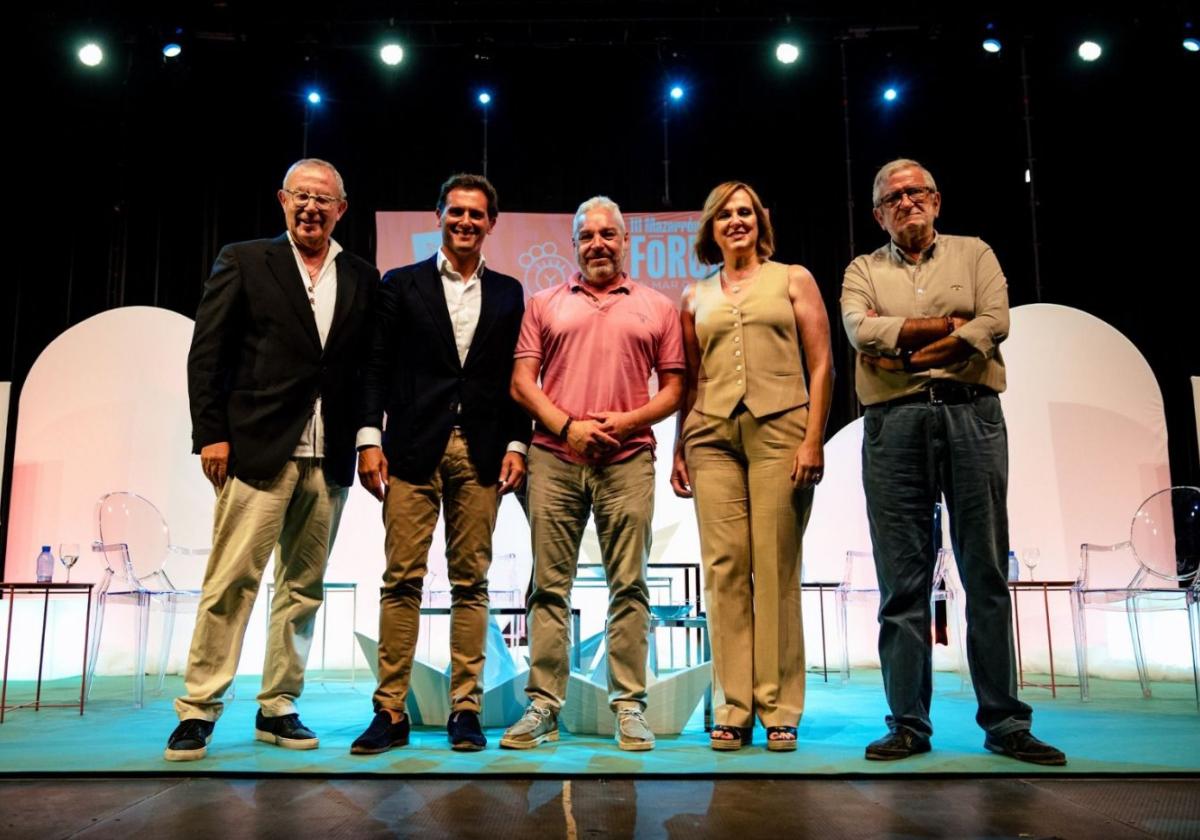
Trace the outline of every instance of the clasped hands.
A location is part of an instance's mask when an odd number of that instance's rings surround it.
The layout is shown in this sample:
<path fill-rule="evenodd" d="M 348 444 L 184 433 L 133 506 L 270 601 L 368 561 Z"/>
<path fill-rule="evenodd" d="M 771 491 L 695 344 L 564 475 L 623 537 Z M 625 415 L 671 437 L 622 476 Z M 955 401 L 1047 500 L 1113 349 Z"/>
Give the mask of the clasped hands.
<path fill-rule="evenodd" d="M 566 444 L 574 453 L 590 460 L 601 457 L 617 449 L 638 427 L 633 412 L 608 411 L 606 412 L 588 412 L 585 419 L 572 419 L 567 430 Z"/>

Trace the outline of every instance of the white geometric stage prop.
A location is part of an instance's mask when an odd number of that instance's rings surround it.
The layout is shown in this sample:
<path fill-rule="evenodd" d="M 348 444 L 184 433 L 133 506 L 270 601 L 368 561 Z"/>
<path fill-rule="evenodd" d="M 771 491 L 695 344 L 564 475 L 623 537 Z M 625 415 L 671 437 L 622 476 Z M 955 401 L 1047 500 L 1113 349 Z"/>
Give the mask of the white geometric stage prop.
<path fill-rule="evenodd" d="M 529 700 L 524 691 L 528 670 L 527 662 L 517 660 L 516 652 L 507 646 L 496 622 L 489 622 L 486 659 L 483 681 L 485 690 L 481 705 L 481 723 L 486 728 L 505 727 L 519 719 Z M 710 663 L 704 663 L 660 677 L 648 668 L 646 720 L 656 734 L 675 734 L 681 732 L 711 684 Z M 594 637 L 583 644 L 600 662 L 591 674 L 572 671 L 569 678 L 566 701 L 559 715 L 559 723 L 572 733 L 611 735 L 614 730 L 613 712 L 609 708 L 604 646 Z M 450 688 L 449 669 L 441 670 L 417 658 L 413 664 L 406 707 L 415 724 L 445 726 L 450 714 Z M 357 632 L 356 639 L 374 677 L 378 680 L 377 641 Z"/>

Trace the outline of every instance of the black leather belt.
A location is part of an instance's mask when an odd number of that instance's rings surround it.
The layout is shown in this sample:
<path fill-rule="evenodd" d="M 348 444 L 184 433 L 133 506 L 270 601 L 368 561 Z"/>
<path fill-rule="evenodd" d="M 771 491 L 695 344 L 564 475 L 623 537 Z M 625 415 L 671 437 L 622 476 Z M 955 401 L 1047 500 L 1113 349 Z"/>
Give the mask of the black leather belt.
<path fill-rule="evenodd" d="M 935 405 L 953 405 L 970 403 L 981 397 L 993 396 L 997 393 L 992 389 L 985 386 L 963 383 L 947 380 L 935 380 L 917 393 L 887 401 L 881 405 L 895 406 L 913 403 L 919 403 Z"/>

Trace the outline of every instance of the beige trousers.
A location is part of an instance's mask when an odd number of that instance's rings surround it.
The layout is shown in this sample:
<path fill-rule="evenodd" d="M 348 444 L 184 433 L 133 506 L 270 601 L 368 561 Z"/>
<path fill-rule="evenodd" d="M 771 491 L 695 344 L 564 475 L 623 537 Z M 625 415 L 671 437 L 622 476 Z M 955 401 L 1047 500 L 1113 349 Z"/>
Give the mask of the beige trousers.
<path fill-rule="evenodd" d="M 531 656 L 526 692 L 534 704 L 559 712 L 565 699 L 568 680 L 570 595 L 575 576 L 581 539 L 590 514 L 595 520 L 609 592 L 607 631 L 608 697 L 612 708 L 646 708 L 646 674 L 650 617 L 646 570 L 652 539 L 654 468 L 650 452 L 644 451 L 625 461 L 607 466 L 576 465 L 534 445 L 528 455 L 528 502 L 535 576 L 528 604 Z"/>
<path fill-rule="evenodd" d="M 805 665 L 800 595 L 802 535 L 811 508 L 812 490 L 796 490 L 790 476 L 796 449 L 804 438 L 809 413 L 806 406 L 756 420 L 747 410 L 728 419 L 691 412 L 684 422 L 683 440 L 699 525 L 708 621 L 717 691 L 714 719 L 719 724 L 742 727 L 751 726 L 756 714 L 765 726 L 796 726 L 803 712 L 805 696 Z"/>
<path fill-rule="evenodd" d="M 419 627 L 423 582 L 427 569 L 428 555 L 440 508 L 445 508 L 446 558 L 451 591 L 451 709 L 479 711 L 483 691 L 482 680 L 489 615 L 488 578 L 499 500 L 497 484 L 482 485 L 468 455 L 468 444 L 460 430 L 453 431 L 444 454 L 428 483 L 411 483 L 390 476 L 383 511 L 387 563 L 381 590 L 379 660 L 379 685 L 374 695 L 375 708 L 402 711 L 405 707 Z"/>
<path fill-rule="evenodd" d="M 216 721 L 224 710 L 221 698 L 235 677 L 247 625 L 271 551 L 276 549 L 275 580 L 259 704 L 265 716 L 290 715 L 304 686 L 304 673 L 312 637 L 315 615 L 322 603 L 324 571 L 349 489 L 326 484 L 320 458 L 290 459 L 273 480 L 258 483 L 230 477 L 217 496 L 213 538 L 185 674 L 185 694 L 174 701 L 180 719 L 199 718 Z"/>

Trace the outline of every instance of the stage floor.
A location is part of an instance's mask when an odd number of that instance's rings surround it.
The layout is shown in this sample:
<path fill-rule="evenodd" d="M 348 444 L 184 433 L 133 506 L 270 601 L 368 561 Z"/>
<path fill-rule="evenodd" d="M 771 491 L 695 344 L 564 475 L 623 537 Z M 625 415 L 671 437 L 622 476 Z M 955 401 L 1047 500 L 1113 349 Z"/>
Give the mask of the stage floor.
<path fill-rule="evenodd" d="M 1035 708 L 1034 733 L 1068 752 L 1069 762 L 1065 768 L 1040 768 L 988 753 L 982 748 L 983 734 L 975 724 L 972 692 L 960 690 L 957 674 L 937 674 L 933 701 L 934 751 L 900 762 L 868 762 L 862 757 L 865 744 L 882 733 L 885 709 L 878 671 L 855 671 L 849 684 L 824 683 L 819 674 L 809 675 L 807 708 L 799 733 L 799 749 L 793 753 L 767 753 L 761 729 L 755 732 L 755 745 L 732 754 L 710 751 L 698 711 L 682 735 L 660 737 L 655 751 L 622 753 L 610 739 L 563 733 L 560 742 L 525 751 L 499 750 L 499 730 L 488 730 L 489 748 L 476 754 L 450 751 L 442 728 L 416 727 L 411 746 L 376 756 L 349 756 L 349 745 L 371 719 L 370 683 L 311 683 L 300 703 L 303 720 L 321 736 L 320 750 L 289 751 L 253 740 L 257 676 L 239 677 L 236 696 L 217 725 L 207 760 L 172 764 L 161 759 L 166 739 L 176 722 L 170 697 L 182 687 L 180 678 L 169 678 L 163 695 L 149 694 L 145 709 L 132 709 L 130 678 L 99 678 L 84 716 L 64 708 L 10 711 L 0 729 L 0 775 L 26 777 L 43 774 L 114 776 L 123 774 L 369 776 L 469 777 L 482 774 L 516 777 L 734 777 L 746 775 L 785 777 L 1068 775 L 1164 776 L 1200 773 L 1200 715 L 1189 683 L 1155 683 L 1153 699 L 1142 699 L 1137 683 L 1093 680 L 1093 702 L 1081 703 L 1076 689 L 1060 690 L 1057 700 L 1039 688 L 1021 694 Z M 50 682 L 44 698 L 54 701 L 69 700 L 79 681 Z M 29 683 L 9 683 L 9 702 L 20 701 L 33 692 Z"/>

